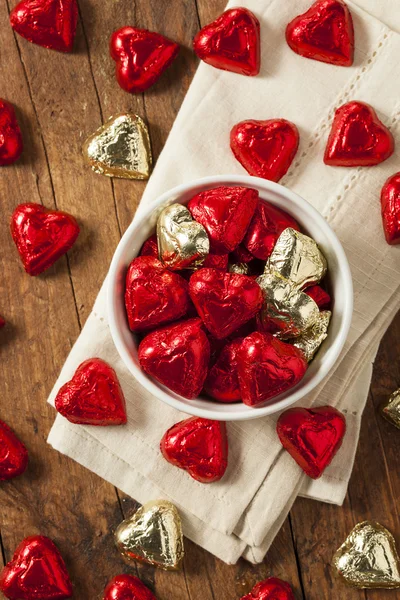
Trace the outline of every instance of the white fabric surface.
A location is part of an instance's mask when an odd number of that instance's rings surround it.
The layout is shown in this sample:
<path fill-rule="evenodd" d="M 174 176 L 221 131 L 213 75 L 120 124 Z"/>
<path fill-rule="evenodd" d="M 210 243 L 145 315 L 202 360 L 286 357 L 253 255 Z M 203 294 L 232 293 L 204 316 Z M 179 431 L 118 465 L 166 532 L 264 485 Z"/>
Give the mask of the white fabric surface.
<path fill-rule="evenodd" d="M 127 400 L 128 426 L 115 428 L 76 427 L 58 415 L 49 436 L 49 443 L 141 502 L 160 497 L 169 498 L 180 508 L 187 536 L 226 562 L 234 564 L 241 555 L 255 563 L 262 560 L 298 494 L 336 504 L 343 502 L 352 468 L 362 413 L 369 387 L 373 361 L 379 341 L 400 305 L 399 279 L 400 271 L 399 249 L 386 245 L 382 231 L 379 200 L 380 189 L 387 177 L 398 170 L 400 154 L 398 149 L 390 159 L 378 167 L 345 169 L 324 166 L 322 158 L 334 108 L 352 99 L 370 102 L 399 140 L 400 92 L 400 36 L 355 4 L 348 2 L 354 18 L 356 42 L 355 65 L 350 68 L 340 68 L 301 58 L 288 48 L 283 35 L 286 23 L 309 6 L 309 0 L 248 0 L 239 3 L 254 11 L 262 23 L 262 70 L 258 77 L 250 78 L 220 71 L 201 63 L 186 97 L 142 199 L 142 206 L 175 185 L 205 175 L 245 172 L 229 151 L 229 133 L 233 124 L 246 118 L 261 119 L 283 117 L 296 122 L 301 134 L 300 148 L 291 169 L 281 182 L 309 200 L 327 219 L 344 245 L 353 272 L 355 308 L 350 334 L 334 372 L 313 393 L 301 401 L 301 405 L 330 404 L 338 407 L 347 414 L 348 431 L 342 448 L 322 478 L 316 482 L 308 480 L 290 457 L 281 447 L 275 433 L 275 417 L 240 423 L 229 423 L 230 464 L 223 481 L 209 485 L 198 484 L 184 472 L 165 462 L 158 449 L 159 441 L 166 429 L 185 416 L 149 396 L 128 373 L 114 347 L 107 324 L 105 285 L 101 290 L 91 314 L 64 366 L 49 399 L 52 404 L 59 387 L 69 379 L 82 361 L 93 356 L 102 357 L 116 369 Z M 375 0 L 359 0 L 359 4 L 371 10 Z M 383 16 L 380 1 L 377 16 Z"/>

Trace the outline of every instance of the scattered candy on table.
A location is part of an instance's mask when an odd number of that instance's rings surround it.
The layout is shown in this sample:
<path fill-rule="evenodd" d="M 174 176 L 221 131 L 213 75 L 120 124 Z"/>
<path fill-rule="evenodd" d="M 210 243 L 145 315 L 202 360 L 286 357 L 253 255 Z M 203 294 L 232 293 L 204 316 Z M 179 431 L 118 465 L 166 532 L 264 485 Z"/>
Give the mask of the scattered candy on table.
<path fill-rule="evenodd" d="M 387 179 L 383 187 L 381 193 L 381 207 L 382 219 L 385 236 L 387 243 L 391 245 L 400 244 L 400 172 L 398 172 Z"/>
<path fill-rule="evenodd" d="M 13 105 L 0 97 L 0 166 L 10 165 L 17 161 L 21 155 L 23 150 L 23 141 L 21 132 L 15 113 Z"/>
<path fill-rule="evenodd" d="M 241 600 L 296 600 L 291 587 L 288 583 L 278 578 L 270 577 L 256 585 L 249 594 L 243 596 Z"/>
<path fill-rule="evenodd" d="M 156 600 L 155 596 L 140 579 L 134 576 L 125 574 L 121 574 L 112 579 L 105 588 L 103 600 Z"/>
<path fill-rule="evenodd" d="M 0 481 L 10 480 L 24 473 L 28 464 L 28 452 L 25 446 L 6 423 L 0 420 Z"/>
<path fill-rule="evenodd" d="M 387 401 L 382 408 L 382 413 L 385 418 L 391 423 L 400 429 L 400 388 L 391 394 Z"/>

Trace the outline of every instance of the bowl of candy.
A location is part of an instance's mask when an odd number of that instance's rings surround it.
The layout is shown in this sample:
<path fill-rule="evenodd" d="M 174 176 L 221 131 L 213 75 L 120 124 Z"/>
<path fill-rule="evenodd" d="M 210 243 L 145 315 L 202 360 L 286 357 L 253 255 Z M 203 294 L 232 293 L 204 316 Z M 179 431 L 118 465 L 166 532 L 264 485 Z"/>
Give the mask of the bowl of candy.
<path fill-rule="evenodd" d="M 179 186 L 165 193 L 137 216 L 120 241 L 113 258 L 108 279 L 108 312 L 111 333 L 118 352 L 132 375 L 154 396 L 182 412 L 215 420 L 248 420 L 281 411 L 311 392 L 333 368 L 342 350 L 350 327 L 353 307 L 352 279 L 346 255 L 336 235 L 324 219 L 309 203 L 293 192 L 274 182 L 249 176 L 219 176 L 205 178 Z"/>

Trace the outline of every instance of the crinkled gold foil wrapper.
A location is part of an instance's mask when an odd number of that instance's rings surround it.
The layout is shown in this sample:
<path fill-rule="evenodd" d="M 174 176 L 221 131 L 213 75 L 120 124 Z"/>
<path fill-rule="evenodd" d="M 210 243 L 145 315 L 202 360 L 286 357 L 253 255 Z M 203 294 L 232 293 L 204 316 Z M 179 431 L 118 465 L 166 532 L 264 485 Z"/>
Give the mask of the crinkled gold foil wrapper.
<path fill-rule="evenodd" d="M 312 238 L 291 228 L 287 228 L 281 233 L 269 258 L 266 265 L 266 269 L 277 272 L 293 284 L 297 289 L 301 289 L 317 283 L 323 278 L 327 270 L 327 263 L 325 258 Z"/>
<path fill-rule="evenodd" d="M 384 527 L 377 522 L 366 521 L 356 525 L 343 544 L 334 555 L 333 564 L 342 580 L 349 586 L 357 588 L 400 588 L 400 561 L 392 534 Z"/>
<path fill-rule="evenodd" d="M 112 117 L 92 135 L 87 139 L 83 147 L 83 155 L 86 161 L 96 173 L 102 174 L 111 177 L 134 179 L 148 179 L 151 171 L 152 161 L 151 145 L 148 130 L 145 122 L 137 115 L 129 113 L 124 113 Z"/>
<path fill-rule="evenodd" d="M 239 274 L 244 275 L 249 275 L 250 271 L 250 268 L 248 264 L 244 263 L 236 263 L 234 264 L 230 264 L 228 268 L 229 273 Z"/>
<path fill-rule="evenodd" d="M 132 517 L 122 522 L 118 527 L 115 533 L 115 542 L 121 554 L 131 560 L 144 562 L 165 570 L 178 570 L 184 556 L 184 548 L 181 521 L 179 514 L 176 508 L 171 502 L 163 500 L 156 500 L 143 505 Z"/>
<path fill-rule="evenodd" d="M 302 351 L 305 355 L 308 362 L 312 360 L 323 342 L 328 337 L 328 329 L 332 313 L 329 311 L 321 311 L 315 324 L 308 329 L 299 337 L 293 339 L 292 344 Z"/>
<path fill-rule="evenodd" d="M 400 429 L 400 388 L 392 393 L 387 402 L 382 408 L 382 413 L 385 418 L 391 423 Z"/>

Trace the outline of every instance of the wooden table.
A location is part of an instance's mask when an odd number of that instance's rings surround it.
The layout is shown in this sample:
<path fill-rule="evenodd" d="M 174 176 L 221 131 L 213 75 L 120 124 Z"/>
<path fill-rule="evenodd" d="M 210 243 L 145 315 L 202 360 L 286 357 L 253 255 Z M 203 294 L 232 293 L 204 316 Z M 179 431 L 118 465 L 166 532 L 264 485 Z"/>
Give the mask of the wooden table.
<path fill-rule="evenodd" d="M 111 577 L 122 572 L 137 574 L 154 590 L 159 600 L 233 600 L 242 596 L 259 580 L 274 574 L 291 582 L 298 599 L 317 600 L 400 599 L 400 592 L 349 590 L 336 581 L 330 564 L 332 555 L 355 523 L 371 517 L 386 525 L 400 541 L 398 502 L 400 495 L 400 472 L 398 463 L 399 431 L 382 419 L 377 407 L 399 384 L 400 314 L 386 334 L 376 360 L 372 385 L 364 417 L 359 448 L 347 499 L 341 508 L 299 498 L 262 565 L 254 567 L 244 561 L 229 567 L 187 540 L 183 572 L 170 574 L 145 566 L 127 566 L 114 549 L 112 530 L 135 506 L 135 502 L 77 464 L 52 450 L 45 441 L 55 415 L 45 401 L 66 357 L 90 311 L 120 236 L 130 223 L 146 183 L 108 179 L 94 174 L 82 163 L 81 144 L 111 114 L 130 109 L 144 117 L 149 123 L 154 156 L 158 157 L 198 63 L 191 49 L 191 40 L 199 28 L 222 12 L 225 0 L 79 0 L 80 17 L 74 54 L 64 55 L 39 48 L 14 35 L 8 24 L 8 13 L 18 0 L 0 0 L 0 95 L 16 104 L 24 135 L 25 151 L 17 165 L 1 169 L 0 188 L 2 206 L 0 310 L 9 324 L 1 333 L 0 356 L 1 405 L 0 416 L 10 424 L 30 448 L 30 467 L 23 477 L 0 486 L 1 560 L 8 561 L 21 538 L 40 532 L 54 539 L 66 559 L 75 587 L 75 600 L 96 600 Z M 32 279 L 24 273 L 8 230 L 9 218 L 17 203 L 34 202 L 71 212 L 79 218 L 83 230 L 73 250 L 44 275 Z M 180 56 L 159 83 L 144 96 L 132 96 L 119 89 L 114 76 L 114 65 L 107 52 L 110 32 L 128 23 L 164 33 L 184 45 Z"/>

